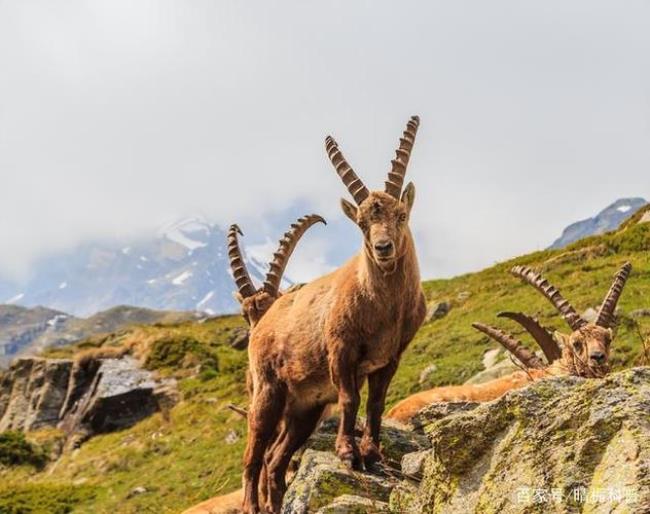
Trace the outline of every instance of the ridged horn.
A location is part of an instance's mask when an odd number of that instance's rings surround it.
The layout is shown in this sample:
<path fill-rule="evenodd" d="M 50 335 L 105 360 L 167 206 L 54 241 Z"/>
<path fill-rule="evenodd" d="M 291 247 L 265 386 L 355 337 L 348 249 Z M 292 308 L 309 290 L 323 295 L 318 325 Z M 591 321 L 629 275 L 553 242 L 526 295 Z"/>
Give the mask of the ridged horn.
<path fill-rule="evenodd" d="M 367 188 L 356 174 L 345 158 L 340 150 L 336 141 L 330 135 L 325 140 L 325 147 L 330 160 L 338 174 L 344 183 L 358 206 L 368 197 L 369 193 Z"/>
<path fill-rule="evenodd" d="M 588 323 L 579 316 L 579 315 L 567 300 L 561 294 L 558 289 L 551 284 L 540 274 L 535 272 L 530 268 L 526 266 L 516 266 L 511 269 L 511 273 L 515 276 L 521 278 L 531 285 L 546 297 L 555 307 L 561 314 L 572 330 L 576 331 Z"/>
<path fill-rule="evenodd" d="M 280 283 L 288 261 L 298 242 L 304 233 L 314 224 L 319 222 L 326 224 L 325 219 L 320 216 L 315 214 L 311 214 L 302 217 L 292 224 L 290 230 L 285 233 L 283 238 L 279 242 L 278 250 L 274 254 L 274 256 L 264 282 L 263 289 L 272 296 L 277 296 L 279 292 Z"/>
<path fill-rule="evenodd" d="M 521 325 L 536 341 L 542 350 L 549 364 L 561 358 L 562 352 L 552 335 L 535 319 L 520 312 L 502 312 L 497 314 L 497 317 L 511 319 Z"/>
<path fill-rule="evenodd" d="M 231 225 L 227 236 L 228 248 L 228 255 L 233 276 L 239 292 L 245 298 L 251 296 L 256 292 L 244 262 L 238 240 L 238 235 L 244 235 L 237 224 Z"/>
<path fill-rule="evenodd" d="M 396 151 L 396 157 L 391 162 L 392 166 L 385 184 L 385 192 L 389 194 L 399 201 L 407 167 L 414 144 L 420 121 L 419 116 L 412 116 L 408 122 L 406 128 L 400 141 L 400 145 Z"/>
<path fill-rule="evenodd" d="M 543 362 L 535 354 L 529 350 L 517 339 L 503 331 L 491 326 L 476 322 L 471 325 L 476 329 L 498 342 L 517 358 L 525 366 L 529 368 L 543 369 L 545 367 Z"/>
<path fill-rule="evenodd" d="M 632 263 L 626 262 L 615 276 L 612 285 L 599 310 L 596 322 L 596 325 L 606 328 L 611 328 L 614 322 L 614 314 L 620 296 L 632 270 Z"/>

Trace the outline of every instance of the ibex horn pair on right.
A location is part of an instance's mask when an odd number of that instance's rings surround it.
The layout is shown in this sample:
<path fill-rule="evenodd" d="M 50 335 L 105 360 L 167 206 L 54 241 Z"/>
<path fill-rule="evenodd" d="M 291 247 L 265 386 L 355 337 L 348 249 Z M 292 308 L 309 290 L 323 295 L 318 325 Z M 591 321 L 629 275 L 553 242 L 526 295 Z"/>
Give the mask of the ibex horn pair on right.
<path fill-rule="evenodd" d="M 241 305 L 243 316 L 252 328 L 259 320 L 280 294 L 280 284 L 289 259 L 300 239 L 309 228 L 319 222 L 326 224 L 325 219 L 318 215 L 312 214 L 301 217 L 292 224 L 290 228 L 279 242 L 278 249 L 274 254 L 263 284 L 259 289 L 255 287 L 246 266 L 239 243 L 238 235 L 244 235 L 238 225 L 234 224 L 230 227 L 227 238 L 228 244 L 228 253 L 232 274 L 238 289 L 236 297 Z"/>
<path fill-rule="evenodd" d="M 502 312 L 497 316 L 511 319 L 522 325 L 542 349 L 546 362 L 524 346 L 521 341 L 503 330 L 481 323 L 474 323 L 473 327 L 497 341 L 516 357 L 525 369 L 479 384 L 469 384 L 438 387 L 413 394 L 395 405 L 388 413 L 386 417 L 405 423 L 410 422 L 418 412 L 427 406 L 436 403 L 465 401 L 476 402 L 492 401 L 509 391 L 524 387 L 532 381 L 551 375 L 571 375 L 589 378 L 602 376 L 608 372 L 608 361 L 612 335 L 611 328 L 614 322 L 614 314 L 618 300 L 631 271 L 630 263 L 624 265 L 616 275 L 610 290 L 602 304 L 595 323 L 589 323 L 578 315 L 575 310 L 552 285 L 528 268 L 520 267 L 513 268 L 512 273 L 530 283 L 555 305 L 574 331 L 569 337 L 556 332 L 564 345 L 560 348 L 553 335 L 533 318 L 520 312 Z"/>
<path fill-rule="evenodd" d="M 517 339 L 503 331 L 481 323 L 473 323 L 474 327 L 500 343 L 525 366 L 532 369 L 545 369 L 550 364 L 556 372 L 588 377 L 601 377 L 609 371 L 608 361 L 617 304 L 632 269 L 631 263 L 625 263 L 616 275 L 608 293 L 602 302 L 595 321 L 591 323 L 582 318 L 561 293 L 540 274 L 535 272 L 530 267 L 518 266 L 512 268 L 511 273 L 520 278 L 540 292 L 555 306 L 572 330 L 569 336 L 556 331 L 556 336 L 561 339 L 562 348 L 552 334 L 538 323 L 535 319 L 521 312 L 502 312 L 497 316 L 511 319 L 519 324 L 530 334 L 540 347 L 546 358 L 547 364 L 529 350 Z"/>

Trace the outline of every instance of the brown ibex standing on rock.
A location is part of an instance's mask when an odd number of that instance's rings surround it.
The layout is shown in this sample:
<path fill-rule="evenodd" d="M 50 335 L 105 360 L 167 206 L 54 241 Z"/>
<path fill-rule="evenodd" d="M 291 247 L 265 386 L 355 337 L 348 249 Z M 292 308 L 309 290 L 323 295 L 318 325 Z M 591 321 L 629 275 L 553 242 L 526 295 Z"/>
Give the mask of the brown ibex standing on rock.
<path fill-rule="evenodd" d="M 510 272 L 532 285 L 546 297 L 559 311 L 573 331 L 569 336 L 556 331 L 556 337 L 561 340 L 562 348 L 551 334 L 533 318 L 520 312 L 502 312 L 497 316 L 511 319 L 520 324 L 534 339 L 541 348 L 547 363 L 525 347 L 519 340 L 502 330 L 480 323 L 474 323 L 473 327 L 500 343 L 519 360 L 526 369 L 483 383 L 440 387 L 414 394 L 403 400 L 390 410 L 386 417 L 406 423 L 421 409 L 433 403 L 457 401 L 488 401 L 496 399 L 510 390 L 524 387 L 532 381 L 549 376 L 570 375 L 592 378 L 603 377 L 609 370 L 608 363 L 615 309 L 632 268 L 631 264 L 626 263 L 615 276 L 613 283 L 600 308 L 596 321 L 590 324 L 580 316 L 559 291 L 539 274 L 526 267 L 516 266 Z"/>
<path fill-rule="evenodd" d="M 338 402 L 341 418 L 336 444 L 337 455 L 352 467 L 369 466 L 380 459 L 379 434 L 386 393 L 402 353 L 423 321 L 426 307 L 421 285 L 416 253 L 408 222 L 415 195 L 415 188 L 410 182 L 402 192 L 403 181 L 419 122 L 414 116 L 407 124 L 383 191 L 369 191 L 352 169 L 331 137 L 326 138 L 326 150 L 337 172 L 355 200 L 356 205 L 342 199 L 343 212 L 363 231 L 364 243 L 361 252 L 337 270 L 277 299 L 252 330 L 249 348 L 249 360 L 252 382 L 252 396 L 248 419 L 248 438 L 244 461 L 244 511 L 249 514 L 260 512 L 258 490 L 262 466 L 266 466 L 266 508 L 278 513 L 286 489 L 285 474 L 292 455 L 303 445 L 316 426 L 327 404 Z M 367 377 L 369 386 L 366 425 L 359 448 L 354 437 L 355 422 L 360 401 L 360 390 Z"/>

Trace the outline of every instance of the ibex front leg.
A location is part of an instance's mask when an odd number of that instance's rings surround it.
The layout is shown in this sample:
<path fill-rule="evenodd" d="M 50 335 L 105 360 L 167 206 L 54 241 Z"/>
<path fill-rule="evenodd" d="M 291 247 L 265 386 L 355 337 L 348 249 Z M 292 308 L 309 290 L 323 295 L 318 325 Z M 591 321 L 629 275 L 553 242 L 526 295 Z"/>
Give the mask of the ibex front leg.
<path fill-rule="evenodd" d="M 361 469 L 361 461 L 359 449 L 356 443 L 354 435 L 357 414 L 360 403 L 360 397 L 357 376 L 356 356 L 349 349 L 350 345 L 341 342 L 330 357 L 330 372 L 332 381 L 338 390 L 338 405 L 341 417 L 336 443 L 336 450 L 338 457 L 352 469 Z"/>
<path fill-rule="evenodd" d="M 368 380 L 367 418 L 363 436 L 361 442 L 361 454 L 366 468 L 370 467 L 377 462 L 383 459 L 379 448 L 380 444 L 380 438 L 381 420 L 384 409 L 387 390 L 392 379 L 397 369 L 397 361 L 392 361 L 386 366 L 370 374 Z"/>

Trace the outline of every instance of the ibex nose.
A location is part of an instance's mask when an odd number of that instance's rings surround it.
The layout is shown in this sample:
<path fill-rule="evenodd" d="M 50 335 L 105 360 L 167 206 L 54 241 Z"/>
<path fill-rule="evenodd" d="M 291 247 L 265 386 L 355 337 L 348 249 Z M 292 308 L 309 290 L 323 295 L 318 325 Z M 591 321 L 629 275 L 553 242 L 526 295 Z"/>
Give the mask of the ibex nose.
<path fill-rule="evenodd" d="M 590 358 L 598 363 L 602 363 L 605 359 L 605 354 L 602 352 L 593 352 L 590 354 Z"/>
<path fill-rule="evenodd" d="M 388 240 L 383 240 L 375 243 L 374 247 L 377 253 L 382 256 L 390 256 L 393 250 L 393 245 L 392 241 Z"/>

